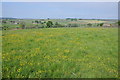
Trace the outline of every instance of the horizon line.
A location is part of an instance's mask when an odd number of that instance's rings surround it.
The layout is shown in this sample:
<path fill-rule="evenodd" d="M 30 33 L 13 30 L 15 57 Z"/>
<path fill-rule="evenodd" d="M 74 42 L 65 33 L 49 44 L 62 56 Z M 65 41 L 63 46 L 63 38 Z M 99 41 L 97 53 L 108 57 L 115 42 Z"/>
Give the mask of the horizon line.
<path fill-rule="evenodd" d="M 80 18 L 72 17 L 60 18 L 48 18 L 50 17 L 46 18 L 24 18 L 12 17 L 0 17 L 1 19 L 4 18 L 10 18 L 23 19 L 49 19 L 47 18 L 52 19 L 65 19 L 69 18 L 74 19 L 119 19 L 117 18 Z"/>

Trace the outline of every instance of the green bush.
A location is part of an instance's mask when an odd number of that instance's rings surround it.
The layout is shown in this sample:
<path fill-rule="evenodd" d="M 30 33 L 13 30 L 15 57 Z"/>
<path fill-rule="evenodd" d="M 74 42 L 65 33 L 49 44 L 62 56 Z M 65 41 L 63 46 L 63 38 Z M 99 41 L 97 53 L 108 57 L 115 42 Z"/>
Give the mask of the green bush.
<path fill-rule="evenodd" d="M 2 30 L 8 30 L 10 28 L 8 26 L 4 26 L 3 25 Z"/>

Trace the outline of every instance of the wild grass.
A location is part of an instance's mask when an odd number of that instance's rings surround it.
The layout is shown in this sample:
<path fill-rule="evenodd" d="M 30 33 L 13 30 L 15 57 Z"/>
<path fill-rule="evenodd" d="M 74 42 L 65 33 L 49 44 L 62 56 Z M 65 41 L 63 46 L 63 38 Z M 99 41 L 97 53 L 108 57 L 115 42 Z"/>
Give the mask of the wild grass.
<path fill-rule="evenodd" d="M 118 29 L 116 28 L 45 28 L 43 29 L 30 29 L 10 31 L 3 31 L 2 38 L 3 38 L 2 53 L 2 70 L 3 78 L 114 78 L 118 77 Z"/>

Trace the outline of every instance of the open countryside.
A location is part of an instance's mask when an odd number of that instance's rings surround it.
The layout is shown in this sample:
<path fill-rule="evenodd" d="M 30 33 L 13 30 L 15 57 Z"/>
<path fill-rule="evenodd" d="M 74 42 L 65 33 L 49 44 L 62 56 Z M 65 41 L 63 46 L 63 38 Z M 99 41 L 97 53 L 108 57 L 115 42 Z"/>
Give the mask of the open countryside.
<path fill-rule="evenodd" d="M 119 21 L 115 19 L 86 19 L 75 17 L 76 18 L 67 17 L 69 18 L 59 19 L 54 19 L 47 17 L 49 18 L 32 19 L 6 18 L 2 18 L 0 23 L 2 23 L 2 25 L 0 25 L 2 41 L 2 78 L 118 78 L 118 25 L 120 25 L 120 21 Z M 43 4 L 47 4 L 49 3 L 45 3 Z M 19 3 L 22 4 L 24 3 Z"/>

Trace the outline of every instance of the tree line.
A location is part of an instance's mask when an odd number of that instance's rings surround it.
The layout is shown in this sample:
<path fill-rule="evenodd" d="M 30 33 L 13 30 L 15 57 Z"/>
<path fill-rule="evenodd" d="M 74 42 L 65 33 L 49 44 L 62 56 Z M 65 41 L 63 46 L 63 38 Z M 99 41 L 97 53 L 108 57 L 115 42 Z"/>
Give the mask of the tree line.
<path fill-rule="evenodd" d="M 34 25 L 28 26 L 26 22 L 22 21 L 21 23 L 20 21 L 18 25 L 20 25 L 15 28 L 17 29 L 21 29 L 19 28 L 23 29 L 27 29 L 38 28 L 52 28 L 65 27 L 79 27 L 83 26 L 86 27 L 84 26 L 88 27 L 92 27 L 94 25 L 90 23 L 86 24 L 80 24 L 82 25 L 75 23 L 68 23 L 67 25 L 59 23 L 60 22 L 53 22 L 49 20 L 50 21 L 44 21 L 34 20 L 36 21 L 32 21 L 32 24 Z M 9 25 L 5 25 L 2 27 L 2 30 L 8 30 L 9 29 Z M 96 26 L 103 26 L 104 23 L 98 23 L 100 24 L 96 24 Z M 16 23 L 14 21 L 10 21 L 12 23 Z M 4 20 L 4 24 L 6 23 Z"/>
<path fill-rule="evenodd" d="M 9 23 L 14 24 L 17 26 L 14 28 L 19 29 L 25 29 L 40 28 L 51 28 L 66 27 L 101 27 L 105 24 L 103 23 L 98 23 L 94 24 L 90 23 L 84 24 L 70 23 L 66 24 L 62 24 L 58 22 L 54 22 L 48 19 L 47 21 L 43 20 L 37 20 L 31 21 L 32 24 L 28 26 L 28 25 L 29 24 L 24 21 L 16 21 L 10 20 L 8 24 L 8 21 L 3 20 L 2 23 L 2 24 L 6 24 L 8 25 L 4 25 L 0 28 L 2 28 L 2 30 L 7 30 L 12 27 L 9 26 Z M 76 18 L 70 19 L 72 18 L 68 18 L 65 20 L 72 20 L 76 21 L 77 19 Z M 118 21 L 117 24 L 120 25 L 120 21 Z M 18 24 L 15 24 L 16 23 Z"/>

